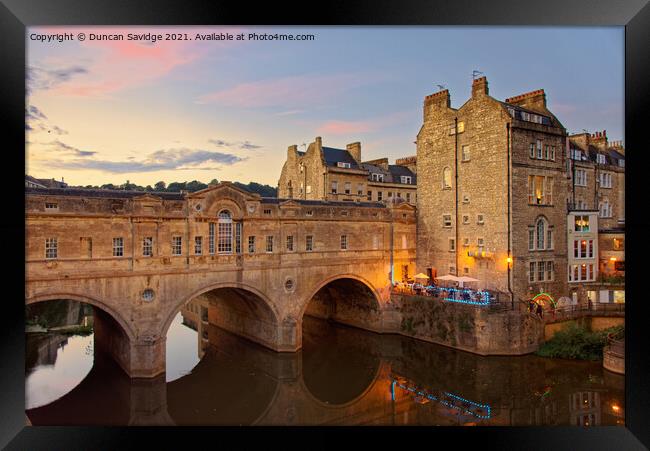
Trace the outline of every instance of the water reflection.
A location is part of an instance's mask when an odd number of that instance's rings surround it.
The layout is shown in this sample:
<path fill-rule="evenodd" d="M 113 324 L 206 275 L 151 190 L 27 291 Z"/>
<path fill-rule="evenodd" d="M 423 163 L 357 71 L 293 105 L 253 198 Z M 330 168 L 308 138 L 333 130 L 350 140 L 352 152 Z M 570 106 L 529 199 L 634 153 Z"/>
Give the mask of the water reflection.
<path fill-rule="evenodd" d="M 303 328 L 303 350 L 297 354 L 277 353 L 228 333 L 202 320 L 201 305 L 190 306 L 174 321 L 167 338 L 168 375 L 152 380 L 129 380 L 109 358 L 97 355 L 92 370 L 82 382 L 59 400 L 26 412 L 33 424 L 275 425 L 343 424 L 348 425 L 575 425 L 587 426 L 624 424 L 624 377 L 606 372 L 599 362 L 580 362 L 546 359 L 534 356 L 514 357 L 482 357 L 399 336 L 381 335 L 305 317 Z"/>

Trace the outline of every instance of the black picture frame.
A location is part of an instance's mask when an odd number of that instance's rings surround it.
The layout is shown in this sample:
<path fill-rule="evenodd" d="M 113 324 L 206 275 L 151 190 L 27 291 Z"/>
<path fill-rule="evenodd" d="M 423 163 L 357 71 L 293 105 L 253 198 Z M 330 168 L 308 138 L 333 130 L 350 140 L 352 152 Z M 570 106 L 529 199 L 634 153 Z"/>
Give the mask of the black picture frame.
<path fill-rule="evenodd" d="M 650 392 L 646 378 L 649 359 L 646 354 L 647 338 L 644 328 L 648 312 L 643 295 L 642 259 L 648 246 L 642 234 L 650 228 L 641 196 L 648 190 L 641 185 L 648 158 L 646 127 L 650 102 L 650 54 L 646 45 L 650 42 L 650 6 L 646 0 L 627 1 L 623 4 L 601 0 L 587 0 L 523 2 L 514 0 L 473 1 L 469 0 L 445 1 L 382 0 L 354 2 L 339 0 L 325 4 L 306 2 L 292 4 L 268 2 L 253 6 L 245 2 L 144 0 L 87 1 L 77 0 L 1 0 L 0 5 L 0 97 L 2 122 L 7 126 L 2 146 L 5 159 L 11 159 L 10 170 L 3 171 L 8 191 L 4 195 L 3 238 L 10 246 L 10 254 L 5 253 L 4 278 L 11 288 L 4 305 L 4 324 L 0 333 L 2 393 L 0 397 L 0 445 L 12 449 L 129 449 L 158 442 L 165 448 L 190 445 L 201 439 L 217 445 L 234 438 L 245 449 L 250 440 L 263 440 L 267 444 L 310 446 L 340 443 L 340 433 L 361 433 L 364 441 L 376 440 L 403 446 L 416 446 L 413 440 L 424 440 L 423 446 L 451 443 L 454 448 L 543 449 L 643 449 L 650 446 Z M 33 25 L 119 25 L 215 25 L 220 24 L 285 25 L 456 25 L 625 26 L 625 113 L 626 175 L 627 309 L 626 386 L 626 427 L 440 428 L 409 428 L 405 430 L 386 428 L 255 428 L 147 428 L 25 427 L 24 394 L 24 306 L 20 300 L 25 269 L 20 260 L 25 251 L 24 220 L 24 193 L 21 180 L 24 167 L 25 27 Z"/>

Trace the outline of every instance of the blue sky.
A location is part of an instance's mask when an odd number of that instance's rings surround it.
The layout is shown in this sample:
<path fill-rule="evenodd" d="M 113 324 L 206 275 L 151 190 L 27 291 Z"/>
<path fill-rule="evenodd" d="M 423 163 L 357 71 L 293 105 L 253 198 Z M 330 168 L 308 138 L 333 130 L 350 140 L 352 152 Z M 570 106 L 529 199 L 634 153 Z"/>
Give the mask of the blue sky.
<path fill-rule="evenodd" d="M 620 27 L 276 27 L 200 27 L 147 28 L 139 27 L 50 27 L 28 29 L 29 113 L 27 125 L 27 173 L 39 177 L 63 178 L 70 184 L 122 183 L 127 180 L 144 185 L 158 181 L 231 180 L 276 184 L 289 145 L 313 142 L 314 136 L 322 136 L 325 146 L 342 147 L 352 141 L 361 141 L 363 159 L 415 155 L 415 137 L 421 125 L 423 98 L 443 85 L 451 92 L 452 106 L 461 106 L 470 96 L 473 69 L 481 71 L 488 78 L 491 95 L 499 100 L 543 87 L 549 107 L 571 133 L 606 130 L 610 140 L 624 140 L 624 29 Z M 237 32 L 315 34 L 314 41 L 162 42 L 145 45 L 131 41 L 43 43 L 29 39 L 30 33 L 81 33 L 169 32 Z"/>

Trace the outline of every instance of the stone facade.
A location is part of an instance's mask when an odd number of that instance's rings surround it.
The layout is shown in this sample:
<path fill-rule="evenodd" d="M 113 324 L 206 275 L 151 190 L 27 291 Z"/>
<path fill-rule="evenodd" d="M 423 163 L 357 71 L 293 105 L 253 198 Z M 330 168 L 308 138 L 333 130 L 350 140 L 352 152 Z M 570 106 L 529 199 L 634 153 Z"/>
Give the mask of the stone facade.
<path fill-rule="evenodd" d="M 473 277 L 480 280 L 479 287 L 507 292 L 511 289 L 515 298 L 524 299 L 534 292 L 545 291 L 559 296 L 567 292 L 566 267 L 566 178 L 564 167 L 565 128 L 547 108 L 544 90 L 538 90 L 500 102 L 489 95 L 487 80 L 483 77 L 473 81 L 471 98 L 458 109 L 451 108 L 449 91 L 445 90 L 425 97 L 423 124 L 417 136 L 418 212 L 418 241 L 417 270 L 439 275 L 448 273 Z M 533 246 L 529 248 L 529 234 L 532 230 Z M 538 242 L 537 229 L 543 235 Z M 512 259 L 510 272 L 508 258 Z"/>
<path fill-rule="evenodd" d="M 348 144 L 345 150 L 323 146 L 321 137 L 316 137 L 315 141 L 309 144 L 306 151 L 298 151 L 296 144 L 287 149 L 287 159 L 283 166 L 278 185 L 278 198 L 289 199 L 343 201 L 352 201 L 356 202 L 389 200 L 398 197 L 413 205 L 416 201 L 416 176 L 413 170 L 414 158 L 402 159 L 404 164 L 388 165 L 388 158 L 363 162 L 361 158 L 361 144 L 357 142 Z"/>
<path fill-rule="evenodd" d="M 54 299 L 72 299 L 90 304 L 104 312 L 98 323 L 98 345 L 112 354 L 130 376 L 151 377 L 164 371 L 165 335 L 172 320 L 186 302 L 201 297 L 210 303 L 209 322 L 275 350 L 291 352 L 300 349 L 302 340 L 302 318 L 311 299 L 322 289 L 335 290 L 339 279 L 368 288 L 368 316 L 358 318 L 354 325 L 382 332 L 395 330 L 390 305 L 391 279 L 402 279 L 404 271 L 414 272 L 415 246 L 415 207 L 403 202 L 333 202 L 264 198 L 237 188 L 227 181 L 191 194 L 70 189 L 26 189 L 26 304 Z"/>

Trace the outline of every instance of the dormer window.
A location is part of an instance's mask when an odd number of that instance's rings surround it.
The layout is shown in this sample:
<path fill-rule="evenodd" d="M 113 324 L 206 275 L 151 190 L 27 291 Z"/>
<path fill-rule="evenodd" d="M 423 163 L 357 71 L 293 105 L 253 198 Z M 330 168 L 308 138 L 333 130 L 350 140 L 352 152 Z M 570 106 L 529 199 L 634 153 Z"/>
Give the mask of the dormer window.
<path fill-rule="evenodd" d="M 58 210 L 58 204 L 56 203 L 47 202 L 46 204 L 45 202 L 45 209 L 48 210 L 52 211 L 53 210 Z"/>
<path fill-rule="evenodd" d="M 383 182 L 384 180 L 384 175 L 382 174 L 376 173 L 372 173 L 371 176 L 371 180 L 374 181 Z"/>
<path fill-rule="evenodd" d="M 351 164 L 347 162 L 337 162 L 337 166 L 343 168 L 351 168 Z"/>
<path fill-rule="evenodd" d="M 598 154 L 597 156 L 597 160 L 598 164 L 606 164 L 606 160 L 605 155 L 601 154 Z"/>
<path fill-rule="evenodd" d="M 412 182 L 412 177 L 410 176 L 402 176 L 400 177 L 401 183 L 406 184 L 411 184 Z"/>

